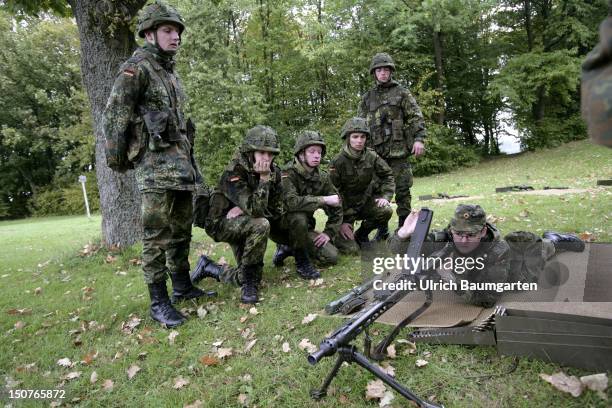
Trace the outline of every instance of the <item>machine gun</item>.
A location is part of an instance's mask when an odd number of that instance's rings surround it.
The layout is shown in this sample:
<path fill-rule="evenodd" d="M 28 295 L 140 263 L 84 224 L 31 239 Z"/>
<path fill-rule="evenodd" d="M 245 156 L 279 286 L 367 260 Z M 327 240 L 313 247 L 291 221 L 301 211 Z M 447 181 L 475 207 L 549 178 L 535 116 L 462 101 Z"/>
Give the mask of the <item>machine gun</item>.
<path fill-rule="evenodd" d="M 374 360 L 382 360 L 384 352 L 403 327 L 420 315 L 429 307 L 432 301 L 432 291 L 426 291 L 426 301 L 422 306 L 397 325 L 392 332 L 377 345 L 373 353 L 371 353 L 371 340 L 368 333 L 368 329 L 378 318 L 395 305 L 410 292 L 406 290 L 397 290 L 390 293 L 379 292 L 375 298 L 379 299 L 368 308 L 361 311 L 319 344 L 319 350 L 308 356 L 308 362 L 312 365 L 317 364 L 321 359 L 338 353 L 338 358 L 333 368 L 322 384 L 321 388 L 311 391 L 312 398 L 320 399 L 326 395 L 328 387 L 340 368 L 343 362 L 355 363 L 369 371 L 403 396 L 423 408 L 442 408 L 440 406 L 420 398 L 375 365 L 367 358 L 371 356 Z M 408 257 L 416 258 L 420 256 L 423 244 L 427 236 L 434 212 L 426 208 L 422 208 L 419 213 L 417 224 L 406 253 Z M 421 274 L 421 262 L 417 262 L 414 269 L 403 270 L 395 284 L 404 281 L 416 281 L 423 278 Z M 361 332 L 365 332 L 364 345 L 364 355 L 358 352 L 356 346 L 351 343 Z"/>

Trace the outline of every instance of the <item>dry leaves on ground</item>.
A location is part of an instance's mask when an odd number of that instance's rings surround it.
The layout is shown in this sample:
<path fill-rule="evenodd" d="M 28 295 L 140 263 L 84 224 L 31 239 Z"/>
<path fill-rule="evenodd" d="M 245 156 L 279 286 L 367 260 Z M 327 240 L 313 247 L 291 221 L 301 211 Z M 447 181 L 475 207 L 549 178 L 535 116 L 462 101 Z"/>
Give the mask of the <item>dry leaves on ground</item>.
<path fill-rule="evenodd" d="M 200 357 L 199 361 L 205 366 L 215 366 L 219 364 L 221 362 L 216 357 L 208 355 L 203 355 L 205 356 Z"/>
<path fill-rule="evenodd" d="M 245 348 L 245 353 L 247 353 L 253 348 L 257 341 L 257 339 L 253 339 L 248 343 L 247 344 Z"/>
<path fill-rule="evenodd" d="M 222 358 L 228 357 L 233 355 L 233 349 L 231 348 L 218 348 L 217 353 L 217 357 L 220 359 L 224 359 Z"/>
<path fill-rule="evenodd" d="M 316 319 L 317 315 L 318 314 L 311 313 L 304 317 L 301 323 L 304 325 L 309 323 Z"/>
<path fill-rule="evenodd" d="M 282 351 L 285 353 L 287 353 L 291 351 L 291 349 L 288 342 L 284 342 L 282 345 Z"/>
<path fill-rule="evenodd" d="M 182 388 L 190 383 L 189 380 L 185 379 L 182 377 L 178 377 L 174 379 L 174 381 L 173 388 L 178 390 Z"/>
<path fill-rule="evenodd" d="M 134 314 L 130 314 L 127 321 L 122 323 L 122 332 L 126 334 L 132 334 L 135 328 L 141 323 L 142 319 L 136 315 Z"/>
<path fill-rule="evenodd" d="M 386 352 L 387 356 L 392 359 L 395 359 L 397 355 L 396 353 L 396 349 L 394 344 L 392 344 L 387 347 Z"/>
<path fill-rule="evenodd" d="M 112 380 L 108 379 L 107 379 L 103 382 L 102 387 L 102 388 L 108 392 L 112 391 L 114 387 L 114 383 Z"/>
<path fill-rule="evenodd" d="M 128 379 L 132 379 L 141 369 L 139 366 L 135 365 L 131 365 L 127 371 Z"/>
<path fill-rule="evenodd" d="M 583 390 L 584 386 L 578 378 L 574 376 L 567 376 L 564 372 L 560 372 L 550 375 L 541 373 L 540 377 L 551 384 L 556 388 L 561 391 L 569 393 L 573 396 L 576 397 L 580 396 Z"/>
<path fill-rule="evenodd" d="M 416 366 L 420 368 L 426 366 L 428 363 L 428 361 L 421 359 L 417 359 L 415 363 Z"/>
<path fill-rule="evenodd" d="M 318 349 L 315 345 L 311 343 L 309 339 L 305 338 L 303 339 L 302 339 L 298 345 L 298 346 L 301 350 L 305 350 L 309 353 L 313 353 Z"/>
<path fill-rule="evenodd" d="M 57 364 L 63 367 L 73 367 L 74 365 L 74 363 L 68 358 L 63 358 L 59 360 L 58 359 Z"/>
<path fill-rule="evenodd" d="M 168 340 L 170 345 L 174 345 L 175 344 L 175 340 L 179 333 L 179 332 L 174 330 L 170 332 L 168 336 Z"/>
<path fill-rule="evenodd" d="M 378 379 L 376 380 L 372 380 L 367 384 L 366 393 L 366 400 L 381 400 L 385 395 L 386 388 L 382 380 Z"/>

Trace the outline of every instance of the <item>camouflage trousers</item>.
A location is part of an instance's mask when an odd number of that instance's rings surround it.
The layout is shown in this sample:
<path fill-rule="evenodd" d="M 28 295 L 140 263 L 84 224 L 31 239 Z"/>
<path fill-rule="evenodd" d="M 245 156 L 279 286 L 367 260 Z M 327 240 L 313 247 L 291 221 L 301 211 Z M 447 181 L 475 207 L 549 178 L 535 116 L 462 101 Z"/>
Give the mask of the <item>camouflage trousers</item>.
<path fill-rule="evenodd" d="M 524 231 L 516 231 L 508 234 L 504 237 L 510 248 L 509 259 L 509 276 L 508 281 L 538 282 L 540 275 L 545 268 L 547 261 L 555 255 L 556 251 L 554 245 L 550 240 L 541 238 L 533 233 Z"/>
<path fill-rule="evenodd" d="M 345 217 L 345 222 L 352 224 L 356 220 L 362 220 L 361 224 L 358 231 L 368 234 L 382 225 L 386 225 L 393 214 L 393 210 L 391 206 L 385 207 L 377 207 L 373 198 L 370 198 L 360 210 Z M 334 244 L 340 253 L 345 254 L 359 254 L 359 246 L 355 240 L 347 240 L 339 234 L 334 240 Z"/>
<path fill-rule="evenodd" d="M 310 258 L 319 264 L 324 266 L 337 264 L 338 250 L 331 241 L 321 247 L 316 247 L 313 242 L 318 233 L 314 231 L 316 223 L 312 213 L 302 212 L 291 212 L 284 215 L 280 223 L 273 223 L 270 237 L 275 243 L 287 245 L 295 250 L 302 250 L 306 249 Z"/>
<path fill-rule="evenodd" d="M 158 190 L 142 192 L 141 214 L 143 229 L 143 239 L 142 266 L 144 274 L 144 280 L 148 285 L 156 282 L 165 281 L 167 274 L 189 273 L 190 268 L 188 259 L 192 224 L 192 191 Z"/>
<path fill-rule="evenodd" d="M 265 218 L 254 218 L 246 215 L 242 215 L 228 220 L 224 215 L 215 225 L 214 228 L 207 228 L 207 232 L 216 242 L 225 242 L 229 243 L 232 249 L 237 265 L 236 267 L 225 267 L 220 277 L 221 281 L 240 286 L 242 281 L 242 274 L 245 266 L 257 266 L 260 270 L 263 265 L 263 259 L 267 246 L 268 238 L 270 234 L 270 222 Z"/>
<path fill-rule="evenodd" d="M 398 217 L 405 217 L 409 215 L 411 210 L 411 192 L 410 190 L 413 184 L 413 176 L 410 163 L 407 158 L 402 159 L 389 159 L 385 160 L 392 169 L 396 187 L 395 192 L 395 199 L 397 206 L 396 210 Z"/>

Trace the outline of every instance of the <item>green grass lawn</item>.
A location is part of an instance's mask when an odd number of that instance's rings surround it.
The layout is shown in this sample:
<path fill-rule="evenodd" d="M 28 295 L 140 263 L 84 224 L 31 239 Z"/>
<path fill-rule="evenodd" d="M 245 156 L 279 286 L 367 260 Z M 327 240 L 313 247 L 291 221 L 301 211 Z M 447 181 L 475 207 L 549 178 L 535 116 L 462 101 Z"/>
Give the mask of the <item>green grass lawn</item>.
<path fill-rule="evenodd" d="M 191 316 L 170 345 L 169 330 L 162 329 L 148 317 L 148 297 L 139 266 L 135 264 L 141 250 L 140 244 L 118 254 L 101 250 L 83 257 L 80 253 L 86 244 L 99 242 L 100 217 L 53 217 L 0 223 L 0 308 L 1 318 L 0 367 L 0 403 L 16 406 L 48 406 L 53 400 L 8 400 L 8 389 L 65 389 L 62 406 L 185 406 L 199 400 L 204 407 L 241 406 L 244 400 L 249 406 L 301 407 L 378 406 L 365 398 L 365 389 L 372 376 L 357 367 L 343 367 L 331 386 L 330 395 L 318 403 L 309 398 L 309 389 L 318 386 L 331 367 L 331 358 L 312 368 L 298 345 L 303 338 L 315 344 L 340 324 L 340 320 L 320 316 L 307 325 L 300 323 L 306 315 L 320 310 L 329 301 L 359 281 L 359 259 L 345 256 L 337 266 L 323 270 L 324 284 L 314 287 L 296 277 L 292 260 L 283 269 L 269 266 L 274 246 L 270 244 L 266 255 L 265 282 L 256 314 L 239 305 L 239 289 L 207 281 L 202 285 L 220 292 L 215 301 L 181 304 Z M 553 229 L 591 234 L 596 241 L 611 242 L 612 188 L 595 188 L 595 180 L 612 177 L 612 150 L 577 141 L 555 149 L 485 162 L 450 174 L 415 179 L 413 196 L 436 193 L 480 195 L 477 201 L 496 219 L 501 231 Z M 512 373 L 513 358 L 498 356 L 493 347 L 434 346 L 420 344 L 416 354 L 408 354 L 398 346 L 398 358 L 388 361 L 395 368 L 396 378 L 422 397 L 432 397 L 450 407 L 606 407 L 610 404 L 589 390 L 577 399 L 556 390 L 539 378 L 540 373 L 551 374 L 560 371 L 579 376 L 590 372 L 522 358 Z M 542 196 L 494 193 L 494 188 L 513 184 L 530 184 L 535 187 L 560 186 L 590 189 L 585 193 L 560 196 Z M 234 262 L 227 245 L 214 243 L 200 230 L 194 231 L 191 262 L 202 252 Z M 443 228 L 457 203 L 413 200 L 413 207 L 425 205 L 435 210 L 434 225 Z M 131 334 L 122 330 L 122 323 L 135 316 L 143 319 Z M 231 348 L 231 355 L 221 360 L 214 359 L 217 348 Z M 415 368 L 415 361 L 427 354 L 428 366 Z M 135 364 L 141 369 L 129 380 L 127 370 Z M 58 366 L 58 360 L 67 358 L 75 365 L 71 367 Z M 391 406 L 406 406 L 405 401 L 397 395 Z M 190 382 L 178 389 L 174 387 L 179 377 Z M 197 309 L 209 311 L 204 317 L 197 317 Z M 612 386 L 607 390 L 608 401 L 612 401 Z M 290 346 L 287 353 L 282 350 L 284 342 Z M 94 371 L 98 380 L 90 381 Z"/>

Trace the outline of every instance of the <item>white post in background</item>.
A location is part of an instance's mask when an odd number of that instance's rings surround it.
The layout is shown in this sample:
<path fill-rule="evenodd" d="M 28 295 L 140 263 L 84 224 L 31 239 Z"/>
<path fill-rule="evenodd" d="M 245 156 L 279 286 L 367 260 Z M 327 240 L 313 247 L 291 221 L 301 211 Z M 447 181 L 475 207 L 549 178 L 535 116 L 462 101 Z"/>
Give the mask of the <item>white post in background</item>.
<path fill-rule="evenodd" d="M 90 220 L 91 218 L 91 216 L 89 207 L 88 200 L 85 187 L 86 177 L 87 176 L 81 175 L 80 175 L 78 179 L 78 180 L 82 185 L 82 187 L 84 198 L 86 209 L 87 215 Z"/>

